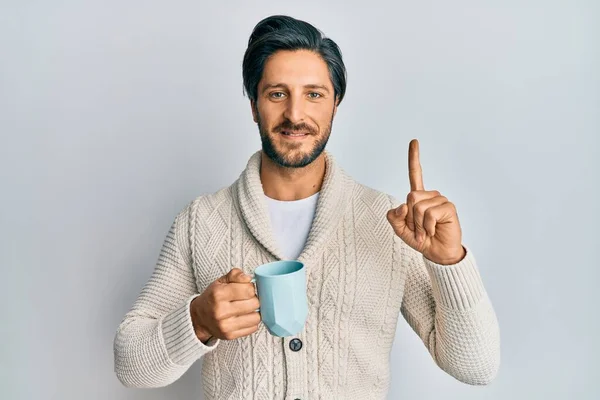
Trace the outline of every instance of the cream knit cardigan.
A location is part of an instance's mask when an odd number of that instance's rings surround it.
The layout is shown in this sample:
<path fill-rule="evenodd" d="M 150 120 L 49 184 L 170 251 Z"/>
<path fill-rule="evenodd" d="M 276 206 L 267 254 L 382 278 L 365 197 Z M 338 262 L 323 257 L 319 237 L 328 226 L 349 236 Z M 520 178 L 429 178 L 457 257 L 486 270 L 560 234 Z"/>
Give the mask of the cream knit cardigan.
<path fill-rule="evenodd" d="M 182 210 L 176 218 L 165 240 L 154 272 L 118 328 L 114 342 L 114 367 L 119 380 L 126 386 L 148 388 L 169 385 L 182 376 L 194 362 L 202 358 L 202 381 L 205 399 L 270 399 L 385 399 L 390 381 L 389 357 L 400 313 L 422 341 L 437 365 L 458 380 L 473 385 L 487 384 L 496 376 L 500 361 L 500 340 L 497 319 L 470 250 L 462 261 L 453 265 L 438 265 L 426 259 L 396 236 L 386 218 L 386 211 L 399 204 L 394 198 L 358 183 L 348 176 L 326 150 L 326 172 L 312 227 L 307 242 L 299 259 L 306 264 L 309 314 L 303 331 L 296 336 L 304 344 L 298 352 L 290 349 L 292 337 L 280 338 L 271 336 L 262 324 L 255 334 L 231 341 L 213 339 L 206 345 L 198 340 L 192 328 L 189 303 L 210 284 L 236 266 L 251 274 L 258 265 L 282 258 L 271 230 L 259 174 L 261 151 L 252 156 L 238 180 L 215 193 L 198 197 Z"/>

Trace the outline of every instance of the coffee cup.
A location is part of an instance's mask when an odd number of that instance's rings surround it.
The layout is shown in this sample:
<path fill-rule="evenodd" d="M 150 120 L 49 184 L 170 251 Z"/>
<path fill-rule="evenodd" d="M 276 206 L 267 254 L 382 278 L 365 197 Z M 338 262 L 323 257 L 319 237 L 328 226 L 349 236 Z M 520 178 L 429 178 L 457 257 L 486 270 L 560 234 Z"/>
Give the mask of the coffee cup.
<path fill-rule="evenodd" d="M 254 276 L 252 280 L 255 284 L 260 306 L 259 310 L 263 322 L 270 334 L 280 337 L 293 336 L 303 329 L 308 313 L 306 286 L 306 271 L 303 263 L 295 260 L 282 260 L 260 265 L 254 271 Z"/>

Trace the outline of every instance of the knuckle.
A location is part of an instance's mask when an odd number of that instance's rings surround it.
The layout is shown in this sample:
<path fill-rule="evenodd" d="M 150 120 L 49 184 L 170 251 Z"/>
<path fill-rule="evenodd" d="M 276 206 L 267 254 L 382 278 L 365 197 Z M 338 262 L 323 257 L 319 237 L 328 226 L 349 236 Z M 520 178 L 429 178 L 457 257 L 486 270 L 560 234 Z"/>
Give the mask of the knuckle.
<path fill-rule="evenodd" d="M 414 208 L 414 213 L 417 215 L 422 215 L 426 212 L 428 208 L 427 205 L 420 204 L 416 204 Z"/>
<path fill-rule="evenodd" d="M 215 319 L 220 321 L 223 320 L 226 312 L 224 305 L 221 303 L 217 303 L 213 308 L 213 315 L 215 318 Z"/>
<path fill-rule="evenodd" d="M 429 208 L 425 210 L 423 214 L 425 219 L 427 219 L 431 217 L 432 213 L 432 208 Z"/>
<path fill-rule="evenodd" d="M 436 197 L 441 195 L 441 193 L 437 190 L 433 190 L 432 192 Z"/>
<path fill-rule="evenodd" d="M 243 270 L 240 268 L 235 268 L 235 276 L 239 278 L 239 277 L 243 277 L 245 275 Z"/>
<path fill-rule="evenodd" d="M 235 339 L 235 334 L 234 336 L 233 332 L 226 332 L 224 333 L 223 334 L 223 338 L 226 340 L 231 340 Z"/>
<path fill-rule="evenodd" d="M 228 272 L 227 277 L 229 282 L 232 282 L 235 278 L 237 276 L 241 273 L 241 271 L 240 269 L 236 267 L 237 268 L 233 268 Z"/>
<path fill-rule="evenodd" d="M 423 220 L 424 222 L 424 224 L 432 221 L 435 219 L 432 213 L 432 211 L 433 210 L 429 209 L 425 211 Z"/>
<path fill-rule="evenodd" d="M 210 293 L 210 299 L 215 302 L 219 301 L 222 297 L 223 293 L 222 287 L 220 286 L 216 286 Z"/>
<path fill-rule="evenodd" d="M 215 291 L 216 291 L 216 287 L 213 286 L 206 290 L 203 295 L 206 300 L 212 302 L 216 300 L 216 296 Z"/>
<path fill-rule="evenodd" d="M 217 320 L 216 325 L 219 330 L 225 334 L 228 332 L 228 325 L 229 325 L 226 320 L 220 319 L 222 320 Z"/>

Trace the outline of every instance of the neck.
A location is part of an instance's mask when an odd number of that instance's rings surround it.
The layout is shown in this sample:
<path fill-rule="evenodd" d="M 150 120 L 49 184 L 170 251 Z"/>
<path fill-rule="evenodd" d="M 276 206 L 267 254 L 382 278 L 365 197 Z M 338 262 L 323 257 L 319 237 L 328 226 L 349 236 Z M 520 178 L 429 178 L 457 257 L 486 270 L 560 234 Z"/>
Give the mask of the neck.
<path fill-rule="evenodd" d="M 325 151 L 321 155 L 310 164 L 302 168 L 291 168 L 283 167 L 274 163 L 268 156 L 261 152 L 261 158 L 260 177 L 265 195 L 273 199 L 284 201 L 291 201 L 298 200 L 309 197 L 320 191 L 322 186 L 326 170 Z"/>

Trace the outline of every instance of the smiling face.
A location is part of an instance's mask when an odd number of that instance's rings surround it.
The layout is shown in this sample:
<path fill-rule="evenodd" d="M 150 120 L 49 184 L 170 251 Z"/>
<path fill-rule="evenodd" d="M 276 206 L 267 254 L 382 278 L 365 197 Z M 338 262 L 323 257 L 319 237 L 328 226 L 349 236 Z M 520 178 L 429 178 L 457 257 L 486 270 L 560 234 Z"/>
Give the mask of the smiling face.
<path fill-rule="evenodd" d="M 298 168 L 304 167 L 319 157 L 326 145 L 330 135 L 333 119 L 336 109 L 334 90 L 327 65 L 319 55 L 311 51 L 305 50 L 292 51 L 280 50 L 272 55 L 265 64 L 262 77 L 258 84 L 256 103 L 251 102 L 254 120 L 258 125 L 264 153 L 277 164 L 283 167 Z"/>

